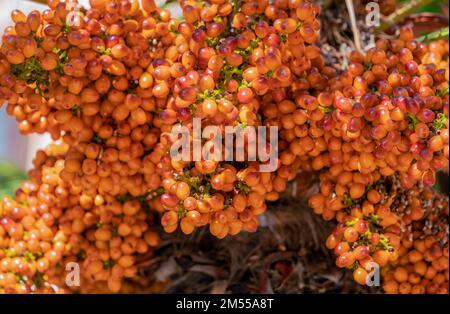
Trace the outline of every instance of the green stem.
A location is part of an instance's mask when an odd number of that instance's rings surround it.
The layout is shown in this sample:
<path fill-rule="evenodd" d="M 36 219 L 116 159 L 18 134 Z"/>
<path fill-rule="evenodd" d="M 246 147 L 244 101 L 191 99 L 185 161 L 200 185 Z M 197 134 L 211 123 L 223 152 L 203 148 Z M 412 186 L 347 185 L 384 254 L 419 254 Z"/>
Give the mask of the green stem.
<path fill-rule="evenodd" d="M 449 27 L 445 27 L 437 31 L 429 33 L 418 38 L 419 41 L 433 41 L 443 39 L 448 39 L 449 37 Z"/>
<path fill-rule="evenodd" d="M 431 3 L 434 0 L 412 0 L 411 2 L 405 5 L 387 17 L 385 20 L 378 28 L 379 31 L 384 31 L 397 24 L 413 13 L 418 9 Z"/>

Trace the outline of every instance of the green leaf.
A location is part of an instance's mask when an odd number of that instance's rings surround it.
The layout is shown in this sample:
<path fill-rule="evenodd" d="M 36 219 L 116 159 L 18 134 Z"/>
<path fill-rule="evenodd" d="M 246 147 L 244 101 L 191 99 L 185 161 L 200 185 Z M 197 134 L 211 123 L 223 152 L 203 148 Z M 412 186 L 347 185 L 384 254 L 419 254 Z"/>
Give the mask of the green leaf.
<path fill-rule="evenodd" d="M 242 181 L 238 181 L 235 185 L 235 189 L 238 191 L 245 193 L 243 194 L 248 194 L 250 192 L 250 188 L 243 182 Z"/>
<path fill-rule="evenodd" d="M 449 95 L 449 86 L 447 85 L 446 87 L 437 91 L 436 94 L 437 96 L 442 97 Z"/>
<path fill-rule="evenodd" d="M 380 242 L 379 242 L 382 248 L 386 250 L 388 250 L 392 247 L 391 246 L 388 239 L 384 234 L 380 234 Z"/>
<path fill-rule="evenodd" d="M 103 268 L 106 269 L 112 268 L 117 262 L 116 260 L 110 258 L 109 260 L 103 262 Z"/>
<path fill-rule="evenodd" d="M 435 1 L 429 0 L 409 0 L 403 2 L 397 9 L 396 11 L 387 17 L 384 21 L 377 29 L 381 31 L 384 31 L 395 25 L 400 23 L 402 21 L 407 17 L 415 13 L 434 2 Z"/>
<path fill-rule="evenodd" d="M 187 211 L 183 205 L 184 204 L 180 204 L 178 210 L 178 218 L 180 219 L 186 216 Z"/>
<path fill-rule="evenodd" d="M 86 258 L 86 254 L 85 250 L 81 249 L 77 254 L 76 256 L 78 261 L 84 260 Z"/>
<path fill-rule="evenodd" d="M 433 129 L 436 131 L 440 130 L 446 127 L 446 124 L 448 120 L 448 117 L 443 113 L 439 113 L 433 123 Z"/>
<path fill-rule="evenodd" d="M 35 56 L 25 60 L 25 62 L 20 64 L 11 64 L 11 72 L 15 78 L 23 81 L 27 84 L 36 84 L 36 89 L 40 91 L 41 85 L 49 86 L 50 82 L 49 73 L 42 68 L 39 61 Z"/>
<path fill-rule="evenodd" d="M 44 276 L 45 275 L 38 271 L 37 270 L 33 278 L 33 282 L 35 283 L 38 288 L 42 287 L 42 284 L 43 286 L 45 280 Z"/>
<path fill-rule="evenodd" d="M 10 163 L 8 162 L 4 162 L 0 161 L 0 198 L 9 195 L 14 195 L 16 189 L 22 181 L 26 179 L 26 174 Z"/>
<path fill-rule="evenodd" d="M 446 2 L 447 1 L 441 0 L 435 0 L 428 4 L 420 7 L 414 12 L 417 13 L 428 12 L 441 13 L 442 11 L 442 4 Z M 410 2 L 410 0 L 405 1 L 405 0 L 401 2 Z"/>
<path fill-rule="evenodd" d="M 409 122 L 408 126 L 410 129 L 414 129 L 414 127 L 415 127 L 418 122 L 419 124 L 419 119 L 414 115 L 408 113 L 407 116 L 410 120 L 410 124 Z"/>
<path fill-rule="evenodd" d="M 353 205 L 353 201 L 351 197 L 347 194 L 344 194 L 344 202 L 347 206 L 351 206 Z"/>
<path fill-rule="evenodd" d="M 449 27 L 445 27 L 437 31 L 426 34 L 418 38 L 419 41 L 433 41 L 443 39 L 448 39 L 449 37 Z"/>

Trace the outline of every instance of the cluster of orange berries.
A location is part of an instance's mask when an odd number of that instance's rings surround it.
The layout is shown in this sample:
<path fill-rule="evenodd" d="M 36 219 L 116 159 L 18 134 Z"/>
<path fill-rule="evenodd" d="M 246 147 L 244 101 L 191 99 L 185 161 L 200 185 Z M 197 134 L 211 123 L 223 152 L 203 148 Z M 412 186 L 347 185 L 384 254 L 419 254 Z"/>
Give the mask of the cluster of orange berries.
<path fill-rule="evenodd" d="M 15 25 L 5 29 L 0 50 L 0 98 L 7 101 L 7 113 L 16 117 L 22 134 L 49 132 L 55 140 L 61 140 L 63 148 L 48 147 L 49 152 L 37 152 L 34 169 L 30 173 L 30 179 L 17 191 L 15 200 L 5 199 L 0 214 L 2 225 L 0 230 L 2 266 L 0 292 L 23 292 L 38 291 L 43 284 L 50 283 L 61 291 L 65 289 L 82 291 L 120 291 L 124 279 L 135 278 L 137 271 L 136 256 L 149 255 L 159 241 L 158 234 L 149 228 L 155 219 L 148 210 L 151 199 L 157 196 L 161 181 L 157 166 L 165 152 L 158 148 L 160 118 L 157 111 L 165 105 L 165 99 L 156 97 L 161 86 L 158 78 L 153 82 L 153 73 L 165 56 L 167 49 L 176 39 L 176 35 L 168 30 L 178 29 L 179 20 L 171 18 L 168 10 L 156 10 L 153 1 L 144 1 L 142 10 L 138 1 L 113 1 L 91 0 L 91 9 L 73 7 L 74 1 L 48 1 L 49 9 L 42 12 L 34 11 L 26 15 L 17 10 L 11 12 Z M 74 261 L 80 265 L 81 287 L 67 287 L 64 281 L 66 272 L 65 265 Z M 33 260 L 30 269 L 22 268 L 24 261 Z"/>
<path fill-rule="evenodd" d="M 251 152 L 246 144 L 257 140 L 248 128 L 262 125 L 271 126 L 264 119 L 265 112 L 261 112 L 261 108 L 272 106 L 274 101 L 282 101 L 295 85 L 297 75 L 311 72 L 315 64 L 323 66 L 319 48 L 313 44 L 317 42 L 320 25 L 317 19 L 320 7 L 307 1 L 249 1 L 180 1 L 185 21 L 181 22 L 178 29 L 181 35 L 176 44 L 179 50 L 183 48 L 182 58 L 174 58 L 156 69 L 166 81 L 172 93 L 168 97 L 166 108 L 162 110 L 161 142 L 168 151 L 176 139 L 169 133 L 173 128 L 186 127 L 193 131 L 193 119 L 201 119 L 203 129 L 211 125 L 219 127 L 223 137 L 226 126 L 241 128 L 246 142 L 241 146 L 235 145 L 234 153 L 239 149 L 247 157 Z M 294 169 L 281 166 L 278 172 L 258 172 L 261 161 L 241 162 L 226 162 L 224 151 L 217 161 L 203 159 L 199 161 L 175 161 L 168 155 L 162 159 L 162 185 L 165 191 L 160 200 L 164 213 L 161 222 L 166 232 L 172 232 L 179 227 L 186 234 L 190 234 L 197 227 L 208 225 L 211 233 L 219 238 L 237 234 L 242 230 L 252 232 L 259 226 L 257 216 L 266 211 L 266 201 L 275 201 L 286 188 L 287 182 L 295 177 Z M 322 76 L 318 78 L 312 74 L 310 78 L 325 86 L 326 78 Z M 184 69 L 183 73 L 170 71 L 174 68 Z M 193 146 L 194 140 L 191 136 L 189 145 Z M 167 50 L 176 50 L 175 46 Z M 274 148 L 267 144 L 269 150 Z"/>
<path fill-rule="evenodd" d="M 367 262 L 374 261 L 382 267 L 399 260 L 402 240 L 409 235 L 402 230 L 404 225 L 423 218 L 422 208 L 415 206 L 407 216 L 399 215 L 391 192 L 382 190 L 394 181 L 407 191 L 427 188 L 435 183 L 435 173 L 440 170 L 448 170 L 449 143 L 448 134 L 448 109 L 449 103 L 448 88 L 449 72 L 448 57 L 449 53 L 448 42 L 436 41 L 427 45 L 414 39 L 411 28 L 401 28 L 399 39 L 391 41 L 381 39 L 364 55 L 355 51 L 350 54 L 348 70 L 329 82 L 331 89 L 319 93 L 316 99 L 308 95 L 302 96 L 312 108 L 304 108 L 304 121 L 315 120 L 314 109 L 321 108 L 324 114 L 318 122 L 319 128 L 309 125 L 309 130 L 293 140 L 290 145 L 291 152 L 302 158 L 301 166 L 306 170 L 320 171 L 320 191 L 309 199 L 309 205 L 326 220 L 336 219 L 339 225 L 327 241 L 327 246 L 335 251 L 338 267 L 355 268 L 355 280 L 363 285 L 366 281 L 365 266 Z M 448 257 L 445 262 L 448 270 Z"/>
<path fill-rule="evenodd" d="M 411 189 L 403 189 L 397 176 L 392 176 L 379 184 L 368 195 L 363 208 L 371 207 L 375 209 L 371 214 L 354 206 L 348 214 L 343 214 L 342 218 L 326 242 L 327 247 L 334 250 L 337 266 L 352 269 L 355 281 L 363 286 L 372 278 L 368 274 L 373 268 L 374 262 L 380 270 L 384 280 L 383 290 L 388 293 L 448 293 L 448 272 L 449 268 L 448 247 L 448 197 L 438 193 L 432 188 L 418 184 Z M 395 271 L 404 273 L 405 269 L 412 274 L 404 280 Z"/>
<path fill-rule="evenodd" d="M 392 42 L 379 40 L 376 47 L 369 50 L 365 56 L 356 52 L 351 53 L 349 69 L 329 82 L 333 95 L 328 92 L 320 93 L 316 99 L 305 95 L 312 109 L 304 110 L 304 114 L 313 116 L 317 107 L 325 113 L 319 123 L 320 127 L 313 128 L 291 141 L 290 146 L 291 152 L 303 159 L 302 167 L 309 167 L 316 171 L 328 168 L 322 179 L 322 191 L 311 200 L 311 206 L 316 209 L 327 219 L 332 219 L 339 210 L 347 207 L 346 198 L 357 200 L 365 196 L 367 186 L 372 185 L 382 178 L 398 173 L 403 187 L 410 188 L 419 181 L 423 181 L 425 185 L 434 185 L 436 171 L 448 168 L 448 74 L 448 47 L 444 41 L 434 42 L 428 46 L 414 40 L 410 29 L 403 28 L 399 39 Z"/>
<path fill-rule="evenodd" d="M 57 271 L 56 266 L 62 259 L 66 248 L 67 236 L 54 227 L 55 221 L 63 216 L 62 206 L 71 206 L 71 191 L 65 186 L 61 184 L 61 180 L 58 176 L 64 164 L 62 159 L 58 158 L 62 151 L 56 147 L 49 147 L 53 154 L 48 156 L 42 151 L 38 153 L 39 158 L 35 160 L 35 170 L 30 173 L 30 180 L 23 182 L 16 192 L 14 199 L 7 197 L 3 199 L 0 205 L 0 292 L 9 293 L 27 293 L 37 291 L 43 291 L 53 289 L 46 279 Z M 49 192 L 54 192 L 53 196 Z"/>
<path fill-rule="evenodd" d="M 123 0 L 90 0 L 91 9 L 68 7 L 69 1 L 48 0 L 49 10 L 26 15 L 16 9 L 11 15 L 15 25 L 5 29 L 0 50 L 0 101 L 7 100 L 7 113 L 15 117 L 23 134 L 47 132 L 62 144 L 37 153 L 34 170 L 13 199 L 5 199 L 0 211 L 0 292 L 29 292 L 64 288 L 64 265 L 75 260 L 82 265 L 83 291 L 121 291 L 125 279 L 137 277 L 136 259 L 158 244 L 158 235 L 150 229 L 156 216 L 166 232 L 180 231 L 189 235 L 196 227 L 206 226 L 218 238 L 257 230 L 259 216 L 267 210 L 266 202 L 277 200 L 290 181 L 303 171 L 320 172 L 320 191 L 309 199 L 310 206 L 326 220 L 336 219 L 339 223 L 326 245 L 336 252 L 338 267 L 355 268 L 355 281 L 365 283 L 365 264 L 374 261 L 386 269 L 403 258 L 406 225 L 420 228 L 416 222 L 426 219 L 419 207 L 402 216 L 385 184 L 398 181 L 404 190 L 424 189 L 420 184 L 433 185 L 436 172 L 448 166 L 448 44 L 442 40 L 426 44 L 416 41 L 410 28 L 403 28 L 397 41 L 380 40 L 364 55 L 357 52 L 350 53 L 348 70 L 342 73 L 326 65 L 318 44 L 320 6 L 305 0 L 211 1 L 180 0 L 184 21 L 173 18 L 168 10 L 157 9 L 153 0 Z M 216 160 L 178 161 L 170 156 L 171 147 L 177 140 L 172 131 L 186 127 L 194 134 L 194 119 L 201 119 L 201 132 L 208 126 L 217 126 L 225 136 L 225 126 L 242 129 L 245 141 L 233 147 L 247 157 L 252 153 L 246 144 L 257 141 L 250 129 L 257 126 L 279 126 L 277 171 L 260 173 L 261 160 L 231 162 L 223 155 Z M 448 253 L 446 270 L 442 258 L 433 268 L 448 279 Z M 194 147 L 194 137 L 189 136 L 189 144 Z M 33 267 L 22 266 L 31 259 Z M 268 141 L 266 152 L 274 149 Z M 35 236 L 40 242 L 28 241 Z M 430 218 L 427 224 L 438 223 Z"/>
<path fill-rule="evenodd" d="M 397 260 L 383 269 L 382 273 L 384 280 L 383 288 L 386 293 L 416 294 L 427 293 L 432 294 L 437 293 L 448 294 L 449 284 L 449 245 L 448 241 L 449 231 L 448 219 L 449 215 L 449 200 L 447 196 L 439 195 L 431 188 L 416 187 L 397 194 L 396 201 L 392 206 L 398 215 L 402 217 L 402 229 L 403 233 L 398 251 L 399 256 Z"/>
<path fill-rule="evenodd" d="M 60 176 L 63 170 L 67 151 L 67 145 L 59 144 L 52 144 L 44 151 L 38 151 L 34 163 L 34 169 L 29 172 L 30 179 L 22 183 L 16 191 L 14 198 L 5 197 L 0 205 L 0 282 L 0 293 L 58 293 L 70 291 L 77 291 L 85 293 L 107 291 L 118 292 L 121 288 L 122 279 L 136 277 L 135 255 L 140 254 L 151 254 L 151 247 L 155 247 L 159 241 L 158 233 L 149 229 L 147 211 L 134 201 L 123 202 L 111 201 L 107 206 L 97 198 L 94 205 L 82 203 L 82 188 L 63 181 Z M 67 286 L 68 271 L 75 271 L 71 268 L 65 269 L 71 263 L 77 263 L 80 277 L 74 286 Z"/>

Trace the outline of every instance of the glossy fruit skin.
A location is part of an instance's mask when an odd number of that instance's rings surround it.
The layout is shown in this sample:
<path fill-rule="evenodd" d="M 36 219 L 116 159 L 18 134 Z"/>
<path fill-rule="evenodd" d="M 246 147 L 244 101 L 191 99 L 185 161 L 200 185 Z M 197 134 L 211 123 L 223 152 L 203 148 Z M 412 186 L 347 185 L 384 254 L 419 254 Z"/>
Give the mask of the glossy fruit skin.
<path fill-rule="evenodd" d="M 0 104 L 7 100 L 7 113 L 15 117 L 22 134 L 47 133 L 61 142 L 37 153 L 29 180 L 22 184 L 13 198 L 3 198 L 0 212 L 0 245 L 7 248 L 7 253 L 0 251 L 0 268 L 8 275 L 0 276 L 0 292 L 30 293 L 37 281 L 45 280 L 43 287 L 34 292 L 51 292 L 51 283 L 63 286 L 61 270 L 55 265 L 75 261 L 81 261 L 85 292 L 123 292 L 127 278 L 137 279 L 137 261 L 142 254 L 152 255 L 160 240 L 154 227 L 159 223 L 168 234 L 179 229 L 188 236 L 204 225 L 219 239 L 243 232 L 255 232 L 269 202 L 278 200 L 293 179 L 301 180 L 304 173 L 315 173 L 320 179 L 320 191 L 309 199 L 309 206 L 326 221 L 335 220 L 339 224 L 326 241 L 326 247 L 335 251 L 337 267 L 355 269 L 353 275 L 356 282 L 363 285 L 368 274 L 365 266 L 374 261 L 382 266 L 386 293 L 448 293 L 448 243 L 442 245 L 449 200 L 427 188 L 435 183 L 435 173 L 448 165 L 448 91 L 448 43 L 442 40 L 425 44 L 417 42 L 411 29 L 402 27 L 398 39 L 379 39 L 365 54 L 350 52 L 348 69 L 340 73 L 326 64 L 318 46 L 320 6 L 309 1 L 248 1 L 244 3 L 180 1 L 185 21 L 181 22 L 171 16 L 169 11 L 158 9 L 153 0 L 135 1 L 124 0 L 119 3 L 95 0 L 75 27 L 61 23 L 70 13 L 56 0 L 52 0 L 45 12 L 32 11 L 28 16 L 15 9 L 11 16 L 15 25 L 6 29 L 0 50 Z M 193 127 L 193 118 L 200 118 L 205 125 L 243 128 L 247 141 L 256 140 L 247 127 L 277 126 L 280 144 L 276 171 L 264 173 L 258 171 L 261 160 L 235 162 L 208 160 L 185 162 L 171 158 L 169 151 L 175 139 L 171 134 L 172 128 Z M 432 226 L 438 232 L 430 236 L 423 232 L 423 225 Z M 390 1 L 382 1 L 382 10 L 393 6 Z"/>

